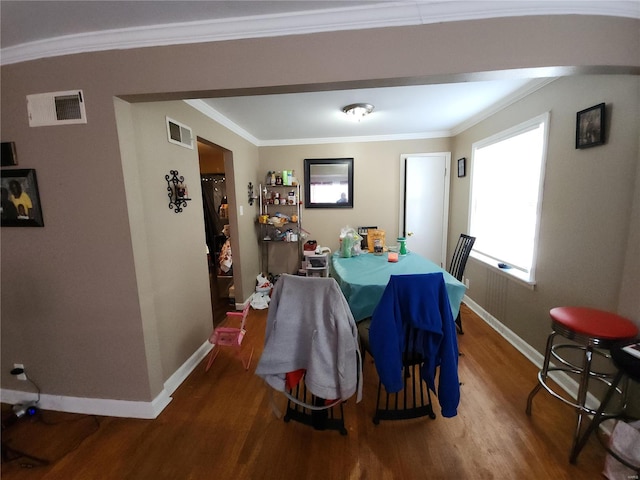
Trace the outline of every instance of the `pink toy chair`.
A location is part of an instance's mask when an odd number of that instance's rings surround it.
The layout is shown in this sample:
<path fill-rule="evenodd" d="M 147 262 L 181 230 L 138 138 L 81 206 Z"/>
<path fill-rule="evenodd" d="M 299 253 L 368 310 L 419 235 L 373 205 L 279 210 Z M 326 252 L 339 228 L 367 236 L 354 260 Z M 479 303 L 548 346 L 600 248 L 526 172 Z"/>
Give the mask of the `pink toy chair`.
<path fill-rule="evenodd" d="M 229 319 L 236 318 L 241 318 L 240 324 L 239 328 L 235 327 L 222 326 L 216 327 L 209 338 L 209 342 L 214 345 L 209 356 L 205 371 L 208 371 L 220 351 L 220 347 L 227 346 L 234 347 L 243 364 L 245 370 L 248 370 L 252 359 L 254 349 L 251 346 L 251 351 L 246 361 L 241 357 L 240 352 L 242 345 L 243 339 L 246 333 L 245 325 L 250 305 L 248 301 L 242 311 L 236 311 L 226 312 L 227 321 L 222 324 L 225 325 L 229 323 Z"/>

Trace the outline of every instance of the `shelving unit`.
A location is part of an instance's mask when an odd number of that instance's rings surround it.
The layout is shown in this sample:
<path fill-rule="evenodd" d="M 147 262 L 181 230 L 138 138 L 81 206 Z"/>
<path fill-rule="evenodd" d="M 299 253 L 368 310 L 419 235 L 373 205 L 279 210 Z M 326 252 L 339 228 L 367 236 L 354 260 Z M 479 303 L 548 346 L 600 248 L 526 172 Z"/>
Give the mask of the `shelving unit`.
<path fill-rule="evenodd" d="M 278 185 L 265 185 L 261 184 L 259 198 L 259 240 L 261 248 L 261 269 L 264 274 L 298 273 L 302 252 L 300 192 L 300 186 Z M 283 222 L 274 222 L 273 218 L 282 218 Z"/>

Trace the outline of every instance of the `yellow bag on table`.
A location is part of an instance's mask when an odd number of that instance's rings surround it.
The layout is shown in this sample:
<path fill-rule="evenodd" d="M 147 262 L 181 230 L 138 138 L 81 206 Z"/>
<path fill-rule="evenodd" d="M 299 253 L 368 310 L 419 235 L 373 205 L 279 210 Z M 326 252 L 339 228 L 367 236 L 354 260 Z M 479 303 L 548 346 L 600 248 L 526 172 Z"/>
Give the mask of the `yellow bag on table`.
<path fill-rule="evenodd" d="M 381 229 L 369 229 L 367 237 L 367 248 L 370 253 L 375 253 L 375 247 L 378 246 L 384 250 L 385 246 L 385 231 Z"/>

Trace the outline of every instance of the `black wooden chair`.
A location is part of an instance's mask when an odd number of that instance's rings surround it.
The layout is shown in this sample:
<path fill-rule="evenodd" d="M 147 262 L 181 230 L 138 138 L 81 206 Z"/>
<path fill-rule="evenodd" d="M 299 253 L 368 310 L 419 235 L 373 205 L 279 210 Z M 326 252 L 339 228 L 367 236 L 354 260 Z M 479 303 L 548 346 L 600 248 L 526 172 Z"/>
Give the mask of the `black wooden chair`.
<path fill-rule="evenodd" d="M 405 345 L 402 356 L 403 379 L 404 383 L 403 388 L 399 393 L 388 393 L 384 388 L 381 381 L 378 382 L 376 408 L 372 423 L 377 424 L 382 420 L 399 420 L 429 416 L 432 420 L 436 417 L 432 404 L 430 391 L 422 379 L 422 373 L 423 357 L 417 353 L 410 353 L 415 350 L 412 346 L 418 338 L 418 332 L 407 325 L 405 325 Z M 370 317 L 357 325 L 361 342 L 361 349 L 363 353 L 363 362 L 369 347 L 369 331 L 371 320 Z"/>
<path fill-rule="evenodd" d="M 465 234 L 461 234 L 454 252 L 448 272 L 458 280 L 462 281 L 464 272 L 469 255 L 475 242 L 476 238 Z M 462 327 L 461 315 L 459 311 L 455 323 L 460 334 L 464 334 Z"/>
<path fill-rule="evenodd" d="M 458 350 L 454 324 L 442 274 L 417 274 L 413 275 L 392 275 L 382 299 L 372 317 L 358 323 L 358 331 L 363 359 L 368 351 L 374 358 L 378 375 L 377 401 L 373 421 L 376 425 L 382 420 L 401 420 L 429 416 L 432 420 L 436 417 L 432 403 L 430 390 L 435 390 L 436 369 L 440 372 L 439 393 L 438 397 L 445 416 L 455 415 L 459 393 L 459 385 L 457 373 L 457 362 Z M 370 336 L 372 322 L 380 322 L 377 327 L 377 337 Z M 385 297 L 392 300 L 385 305 Z M 435 337 L 438 341 L 431 341 Z"/>
<path fill-rule="evenodd" d="M 283 274 L 275 284 L 268 313 L 264 348 L 255 373 L 264 379 L 268 385 L 281 392 L 288 399 L 284 422 L 294 421 L 311 426 L 317 430 L 336 430 L 346 436 L 343 403 L 355 393 L 357 403 L 361 398 L 362 373 L 356 326 L 347 302 L 334 277 L 305 277 Z M 319 396 L 326 392 L 331 396 Z"/>

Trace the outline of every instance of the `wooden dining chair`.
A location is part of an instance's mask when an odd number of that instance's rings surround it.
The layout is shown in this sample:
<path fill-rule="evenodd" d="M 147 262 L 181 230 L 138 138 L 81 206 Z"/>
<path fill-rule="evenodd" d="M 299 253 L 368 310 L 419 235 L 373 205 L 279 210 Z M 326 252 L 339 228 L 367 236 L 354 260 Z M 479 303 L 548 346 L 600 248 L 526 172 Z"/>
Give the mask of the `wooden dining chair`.
<path fill-rule="evenodd" d="M 443 417 L 455 416 L 459 400 L 459 385 L 457 369 L 458 349 L 454 323 L 442 273 L 425 274 L 392 275 L 380 301 L 372 317 L 359 323 L 358 330 L 364 359 L 366 352 L 372 355 L 379 377 L 376 406 L 373 421 L 376 425 L 382 420 L 400 420 L 428 416 L 434 420 L 435 416 L 430 391 L 436 391 L 435 376 L 439 371 L 438 397 Z"/>
<path fill-rule="evenodd" d="M 432 419 L 436 418 L 433 408 L 430 391 L 425 385 L 422 378 L 423 355 L 414 352 L 412 345 L 416 342 L 419 335 L 417 330 L 405 325 L 402 356 L 403 386 L 400 392 L 391 393 L 383 387 L 382 381 L 378 381 L 376 401 L 376 407 L 373 419 L 373 423 L 377 425 L 383 420 L 398 420 L 416 418 L 427 416 Z M 371 319 L 367 319 L 358 325 L 363 353 L 363 359 L 369 349 L 369 331 L 371 324 Z"/>
<path fill-rule="evenodd" d="M 477 237 L 470 236 L 465 234 L 461 234 L 458 240 L 448 271 L 451 275 L 455 277 L 458 281 L 462 282 L 464 272 L 468 258 Z M 461 315 L 460 310 L 455 321 L 459 333 L 463 334 Z"/>
<path fill-rule="evenodd" d="M 256 369 L 256 375 L 264 379 L 267 385 L 287 397 L 287 405 L 284 422 L 294 421 L 311 426 L 317 430 L 337 430 L 342 435 L 347 435 L 344 419 L 343 403 L 355 394 L 357 403 L 361 400 L 362 392 L 360 352 L 358 346 L 357 328 L 348 304 L 335 279 L 330 277 L 306 277 L 283 274 L 275 284 L 268 313 L 264 348 Z"/>

